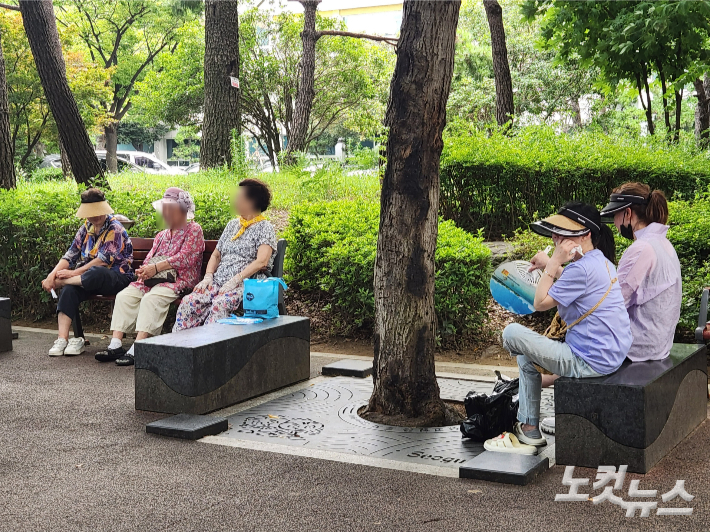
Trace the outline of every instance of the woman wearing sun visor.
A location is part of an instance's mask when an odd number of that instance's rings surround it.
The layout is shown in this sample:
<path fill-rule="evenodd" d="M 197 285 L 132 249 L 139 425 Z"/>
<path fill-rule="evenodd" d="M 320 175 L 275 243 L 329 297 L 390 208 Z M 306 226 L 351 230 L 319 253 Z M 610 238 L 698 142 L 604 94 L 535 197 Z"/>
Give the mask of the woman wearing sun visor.
<path fill-rule="evenodd" d="M 658 190 L 651 191 L 650 186 L 640 183 L 625 183 L 613 191 L 609 204 L 600 212 L 605 223 L 614 223 L 621 236 L 634 241 L 621 257 L 618 267 L 618 279 L 630 319 L 633 342 L 627 357 L 634 361 L 657 360 L 666 358 L 670 352 L 680 314 L 682 292 L 681 269 L 675 249 L 666 236 L 667 232 L 668 207 L 664 193 Z"/>
<path fill-rule="evenodd" d="M 551 237 L 556 247 L 548 261 L 536 256 L 537 265 L 544 271 L 536 289 L 534 304 L 535 310 L 542 311 L 556 307 L 565 324 L 566 335 L 564 341 L 558 341 L 539 334 L 519 324 L 508 324 L 503 333 L 503 346 L 516 358 L 520 371 L 520 393 L 518 419 L 514 431 L 519 440 L 526 444 L 540 446 L 546 443 L 539 430 L 539 418 L 542 377 L 536 365 L 557 375 L 578 378 L 597 377 L 615 372 L 624 361 L 632 340 L 629 321 L 613 261 L 615 256 L 614 240 L 611 230 L 602 223 L 599 211 L 592 206 L 580 203 L 568 203 L 554 215 L 530 225 L 532 229 L 541 235 Z"/>

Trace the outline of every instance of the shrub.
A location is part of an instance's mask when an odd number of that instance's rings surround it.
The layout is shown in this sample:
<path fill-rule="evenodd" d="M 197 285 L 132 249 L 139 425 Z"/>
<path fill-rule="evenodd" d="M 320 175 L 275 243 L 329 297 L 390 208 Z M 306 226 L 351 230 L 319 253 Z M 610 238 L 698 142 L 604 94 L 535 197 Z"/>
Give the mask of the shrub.
<path fill-rule="evenodd" d="M 63 180 L 67 179 L 64 176 L 61 168 L 48 167 L 44 168 L 39 168 L 35 169 L 27 179 L 29 181 L 36 182 L 40 182 L 58 180 Z"/>
<path fill-rule="evenodd" d="M 441 214 L 466 229 L 484 228 L 486 235 L 512 234 L 514 230 L 525 226 L 536 216 L 549 215 L 567 201 L 576 200 L 599 205 L 606 203 L 611 189 L 626 181 L 641 181 L 680 198 L 693 199 L 697 191 L 706 190 L 710 180 L 710 167 L 706 153 L 697 153 L 685 145 L 673 146 L 649 138 L 644 145 L 636 139 L 613 138 L 594 132 L 558 135 L 551 127 L 527 127 L 510 138 L 498 132 L 487 138 L 484 133 L 474 131 L 447 138 L 441 162 Z"/>
<path fill-rule="evenodd" d="M 332 333 L 349 334 L 357 330 L 372 331 L 374 316 L 373 280 L 379 217 L 379 204 L 367 201 L 337 201 L 302 205 L 291 211 L 286 237 L 289 242 L 289 250 L 286 257 L 288 280 L 293 287 L 325 302 L 324 309 L 332 320 Z M 444 343 L 451 342 L 455 334 L 463 336 L 479 331 L 483 320 L 488 299 L 488 283 L 490 272 L 490 250 L 483 244 L 481 236 L 472 236 L 448 221 L 442 221 L 439 226 L 439 235 L 436 253 L 436 274 L 435 302 L 440 340 Z"/>

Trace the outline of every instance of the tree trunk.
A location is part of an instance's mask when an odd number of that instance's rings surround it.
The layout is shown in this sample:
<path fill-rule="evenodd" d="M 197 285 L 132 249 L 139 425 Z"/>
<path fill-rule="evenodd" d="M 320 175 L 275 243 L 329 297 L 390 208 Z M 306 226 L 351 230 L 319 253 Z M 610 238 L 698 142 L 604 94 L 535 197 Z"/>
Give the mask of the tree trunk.
<path fill-rule="evenodd" d="M 66 150 L 63 145 L 60 137 L 59 142 L 60 160 L 61 162 L 62 172 L 65 178 L 70 178 L 72 175 L 71 164 L 68 157 Z"/>
<path fill-rule="evenodd" d="M 303 49 L 300 64 L 300 77 L 293 116 L 293 122 L 291 134 L 288 139 L 287 151 L 289 155 L 294 152 L 304 152 L 307 148 L 307 138 L 310 115 L 315 94 L 314 87 L 315 65 L 315 47 L 319 36 L 315 26 L 317 6 L 322 0 L 299 0 L 304 8 L 304 28 L 301 34 Z"/>
<path fill-rule="evenodd" d="M 675 93 L 675 126 L 673 134 L 673 141 L 678 142 L 680 134 L 681 124 L 682 103 L 683 93 L 682 88 L 680 91 L 676 90 Z"/>
<path fill-rule="evenodd" d="M 387 160 L 382 187 L 380 221 L 374 284 L 376 313 L 374 347 L 374 388 L 366 415 L 370 419 L 395 416 L 412 425 L 439 425 L 445 423 L 446 408 L 440 397 L 434 370 L 436 322 L 434 307 L 434 260 L 438 230 L 439 164 L 443 145 L 442 134 L 446 121 L 446 106 L 452 78 L 455 40 L 461 0 L 404 0 L 403 18 L 385 123 L 390 128 L 387 143 Z"/>
<path fill-rule="evenodd" d="M 8 95 L 6 80 L 5 65 L 1 42 L 0 45 L 0 188 L 9 189 L 16 187 L 16 180 L 14 164 L 14 146 L 10 129 Z"/>
<path fill-rule="evenodd" d="M 662 95 L 662 99 L 664 114 L 664 120 L 666 127 L 667 135 L 670 136 L 672 132 L 672 129 L 670 119 L 670 111 L 666 94 L 667 90 L 666 78 L 660 62 L 658 64 L 659 76 L 661 81 Z"/>
<path fill-rule="evenodd" d="M 511 74 L 509 66 L 504 26 L 501 7 L 497 0 L 484 0 L 483 3 L 490 28 L 495 86 L 496 119 L 499 126 L 505 126 L 509 127 L 512 123 L 514 112 L 514 105 Z"/>
<path fill-rule="evenodd" d="M 708 147 L 708 141 L 710 137 L 710 77 L 706 73 L 703 80 L 697 78 L 694 82 L 698 102 L 695 113 L 695 134 L 698 145 L 704 149 Z"/>
<path fill-rule="evenodd" d="M 647 105 L 646 106 L 646 112 L 647 122 L 649 134 L 653 135 L 655 133 L 655 129 L 653 119 L 652 104 L 650 91 L 648 79 L 648 72 L 646 64 L 644 62 L 643 67 L 643 78 L 646 96 Z"/>
<path fill-rule="evenodd" d="M 231 138 L 233 129 L 241 134 L 240 99 L 240 90 L 231 86 L 230 76 L 239 78 L 239 43 L 238 4 L 237 0 L 207 0 L 205 6 L 205 41 L 204 74 L 205 94 L 203 132 L 200 150 L 200 164 L 203 169 L 232 164 Z"/>
<path fill-rule="evenodd" d="M 76 181 L 81 184 L 108 187 L 92 144 L 67 81 L 66 70 L 51 0 L 20 0 L 19 5 L 22 15 L 25 30 L 47 101 L 54 117 L 60 137 L 66 149 Z"/>
<path fill-rule="evenodd" d="M 108 172 L 116 174 L 118 172 L 117 165 L 117 150 L 118 142 L 117 135 L 118 123 L 114 122 L 108 122 L 104 127 L 104 137 L 106 153 L 106 169 Z"/>

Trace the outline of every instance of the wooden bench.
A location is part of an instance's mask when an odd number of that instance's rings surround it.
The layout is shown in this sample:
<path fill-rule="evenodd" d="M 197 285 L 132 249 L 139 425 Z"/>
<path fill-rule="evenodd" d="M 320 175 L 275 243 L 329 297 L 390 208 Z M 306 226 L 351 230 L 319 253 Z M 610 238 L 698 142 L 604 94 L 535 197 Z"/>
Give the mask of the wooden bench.
<path fill-rule="evenodd" d="M 135 270 L 140 267 L 152 248 L 154 239 L 150 238 L 144 238 L 132 237 L 131 240 L 133 247 L 133 261 L 132 265 Z M 271 276 L 278 277 L 283 277 L 283 270 L 285 253 L 287 246 L 287 241 L 281 238 L 277 243 L 277 249 Z M 201 277 L 205 275 L 206 268 L 212 254 L 216 248 L 218 240 L 206 240 L 201 269 Z M 79 313 L 78 312 L 76 318 L 73 322 L 74 337 L 84 337 L 84 333 Z M 115 301 L 115 296 L 92 295 L 89 299 L 91 301 L 102 301 L 111 302 Z M 286 311 L 283 296 L 283 290 L 280 289 L 279 300 L 279 308 L 280 314 L 285 315 Z M 179 305 L 182 300 L 180 297 L 174 303 Z"/>
<path fill-rule="evenodd" d="M 703 294 L 695 344 L 674 344 L 669 357 L 662 360 L 642 362 L 625 361 L 619 370 L 607 376 L 581 379 L 561 378 L 555 381 L 555 452 L 557 464 L 596 468 L 601 465 L 627 465 L 630 472 L 646 473 L 706 419 L 708 390 L 707 361 L 707 349 L 703 342 L 703 332 L 706 328 L 708 293 L 707 288 Z"/>

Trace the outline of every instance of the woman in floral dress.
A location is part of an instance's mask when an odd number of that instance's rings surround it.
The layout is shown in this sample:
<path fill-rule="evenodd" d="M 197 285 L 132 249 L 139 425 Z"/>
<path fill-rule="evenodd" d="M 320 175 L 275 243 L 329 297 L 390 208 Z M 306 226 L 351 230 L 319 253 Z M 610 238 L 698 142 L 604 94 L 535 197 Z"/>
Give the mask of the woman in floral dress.
<path fill-rule="evenodd" d="M 197 285 L 192 293 L 184 298 L 178 310 L 173 332 L 196 327 L 204 324 L 213 323 L 235 312 L 242 302 L 243 288 L 243 280 L 257 274 L 262 278 L 269 275 L 273 266 L 277 244 L 274 228 L 262 214 L 269 206 L 271 199 L 271 192 L 266 184 L 256 179 L 247 179 L 240 182 L 234 205 L 238 217 L 228 223 L 207 266 L 204 279 Z"/>
<path fill-rule="evenodd" d="M 205 243 L 201 226 L 194 221 L 195 205 L 188 192 L 175 187 L 167 188 L 162 198 L 153 203 L 153 207 L 161 214 L 167 228 L 156 235 L 153 244 L 142 265 L 136 272 L 138 279 L 117 295 L 111 325 L 113 337 L 107 349 L 96 354 L 95 358 L 101 362 L 115 361 L 118 366 L 134 365 L 133 346 L 127 351 L 121 346 L 125 333 L 137 332 L 136 339 L 140 340 L 160 334 L 171 304 L 181 295 L 191 290 L 199 281 Z"/>

